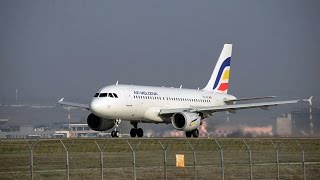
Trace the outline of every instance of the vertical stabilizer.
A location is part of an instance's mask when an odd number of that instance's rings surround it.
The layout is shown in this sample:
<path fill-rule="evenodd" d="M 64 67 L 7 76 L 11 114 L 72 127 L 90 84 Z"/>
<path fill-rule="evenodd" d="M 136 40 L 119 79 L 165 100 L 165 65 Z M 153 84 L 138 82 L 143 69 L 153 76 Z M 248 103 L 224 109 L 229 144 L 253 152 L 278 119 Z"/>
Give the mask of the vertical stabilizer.
<path fill-rule="evenodd" d="M 225 44 L 223 48 L 219 58 L 214 69 L 210 79 L 206 86 L 203 90 L 210 91 L 212 91 L 220 93 L 227 93 L 229 85 L 230 68 L 232 49 L 232 44 Z"/>

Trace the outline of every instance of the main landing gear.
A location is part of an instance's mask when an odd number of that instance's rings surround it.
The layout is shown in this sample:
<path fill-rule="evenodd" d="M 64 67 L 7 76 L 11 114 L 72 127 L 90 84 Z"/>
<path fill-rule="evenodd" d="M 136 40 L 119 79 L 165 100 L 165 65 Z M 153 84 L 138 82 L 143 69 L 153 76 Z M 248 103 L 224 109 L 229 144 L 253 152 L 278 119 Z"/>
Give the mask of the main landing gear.
<path fill-rule="evenodd" d="M 138 122 L 132 122 L 131 120 L 130 124 L 131 124 L 135 127 L 131 129 L 130 132 L 130 136 L 133 137 L 137 137 L 135 136 L 142 137 L 143 137 L 143 129 L 139 128 L 137 128 Z"/>
<path fill-rule="evenodd" d="M 185 133 L 187 138 L 188 137 L 192 137 L 192 136 L 196 138 L 199 137 L 199 130 L 197 129 L 195 129 L 191 131 L 186 131 Z"/>
<path fill-rule="evenodd" d="M 113 137 L 117 137 L 115 138 L 119 137 L 120 133 L 117 129 L 120 123 L 121 123 L 121 119 L 116 119 L 115 121 L 114 119 L 115 129 L 115 130 L 111 132 L 111 136 Z"/>

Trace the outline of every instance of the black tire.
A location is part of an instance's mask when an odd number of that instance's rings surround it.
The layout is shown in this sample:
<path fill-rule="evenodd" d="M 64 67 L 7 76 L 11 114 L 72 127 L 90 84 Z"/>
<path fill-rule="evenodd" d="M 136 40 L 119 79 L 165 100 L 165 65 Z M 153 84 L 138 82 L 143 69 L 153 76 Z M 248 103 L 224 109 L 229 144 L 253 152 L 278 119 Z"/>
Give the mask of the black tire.
<path fill-rule="evenodd" d="M 115 131 L 114 133 L 114 137 L 119 137 L 119 131 Z"/>
<path fill-rule="evenodd" d="M 137 129 L 133 128 L 130 130 L 130 136 L 132 137 L 136 137 L 137 135 Z"/>
<path fill-rule="evenodd" d="M 111 133 L 111 137 L 115 137 L 115 131 L 112 131 Z"/>
<path fill-rule="evenodd" d="M 199 138 L 199 130 L 198 129 L 194 129 L 192 132 L 193 137 L 197 138 L 198 136 Z"/>
<path fill-rule="evenodd" d="M 140 128 L 138 128 L 137 131 L 137 136 L 139 137 L 143 137 L 143 130 Z"/>
<path fill-rule="evenodd" d="M 192 131 L 187 131 L 185 132 L 186 136 L 187 137 L 191 137 L 192 135 Z"/>

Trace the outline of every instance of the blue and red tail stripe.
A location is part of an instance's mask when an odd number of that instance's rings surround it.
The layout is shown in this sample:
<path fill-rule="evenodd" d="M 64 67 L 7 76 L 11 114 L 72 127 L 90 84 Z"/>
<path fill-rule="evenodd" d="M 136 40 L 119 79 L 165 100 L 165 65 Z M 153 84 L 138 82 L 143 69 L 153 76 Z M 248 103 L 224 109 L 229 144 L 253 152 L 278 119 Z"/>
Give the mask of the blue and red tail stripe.
<path fill-rule="evenodd" d="M 218 74 L 213 87 L 213 90 L 216 89 L 221 79 L 222 74 L 225 68 L 229 66 L 230 66 L 231 61 L 231 57 L 229 57 L 225 60 L 224 61 L 220 67 Z M 228 89 L 228 83 L 223 83 L 219 86 L 218 90 L 223 91 Z"/>

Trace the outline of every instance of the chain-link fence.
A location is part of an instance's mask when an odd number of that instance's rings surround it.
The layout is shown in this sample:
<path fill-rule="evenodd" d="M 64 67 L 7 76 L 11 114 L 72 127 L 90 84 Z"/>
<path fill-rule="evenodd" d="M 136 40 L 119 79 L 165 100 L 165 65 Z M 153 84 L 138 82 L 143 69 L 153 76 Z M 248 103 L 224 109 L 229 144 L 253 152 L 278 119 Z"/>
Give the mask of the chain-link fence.
<path fill-rule="evenodd" d="M 0 179 L 320 179 L 320 139 L 258 139 L 254 138 L 246 139 L 213 139 L 209 138 L 187 139 L 162 138 L 158 139 L 121 139 L 44 139 L 10 140 L 4 139 L 0 140 Z M 184 154 L 184 167 L 176 167 L 176 154 Z"/>

